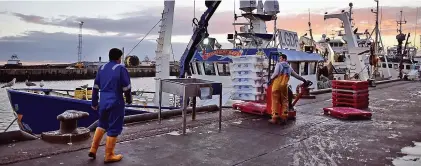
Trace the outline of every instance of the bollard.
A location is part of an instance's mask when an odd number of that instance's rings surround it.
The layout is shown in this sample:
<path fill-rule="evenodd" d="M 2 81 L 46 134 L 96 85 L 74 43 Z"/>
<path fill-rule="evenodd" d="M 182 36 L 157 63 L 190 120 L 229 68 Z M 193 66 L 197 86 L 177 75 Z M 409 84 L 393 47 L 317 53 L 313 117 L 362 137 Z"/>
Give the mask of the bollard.
<path fill-rule="evenodd" d="M 68 110 L 63 113 L 57 116 L 57 120 L 61 121 L 60 122 L 60 129 L 56 131 L 44 132 L 41 135 L 41 139 L 48 142 L 55 143 L 68 143 L 82 141 L 86 140 L 91 137 L 90 136 L 90 130 L 84 127 L 77 127 L 77 120 L 88 116 L 90 115 L 86 112 L 79 111 L 73 110 Z"/>

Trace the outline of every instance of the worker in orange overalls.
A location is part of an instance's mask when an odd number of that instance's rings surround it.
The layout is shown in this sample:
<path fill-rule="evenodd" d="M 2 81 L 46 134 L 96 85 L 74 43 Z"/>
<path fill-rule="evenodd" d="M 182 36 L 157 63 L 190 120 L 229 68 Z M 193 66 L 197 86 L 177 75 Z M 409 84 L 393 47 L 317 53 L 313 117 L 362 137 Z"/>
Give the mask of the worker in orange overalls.
<path fill-rule="evenodd" d="M 289 102 L 288 97 L 288 83 L 291 75 L 300 80 L 304 82 L 304 83 L 307 82 L 304 78 L 298 75 L 290 66 L 287 62 L 287 56 L 284 54 L 280 54 L 279 58 L 279 62 L 277 63 L 275 67 L 274 72 L 271 77 L 271 79 L 269 83 L 272 84 L 272 119 L 268 121 L 273 124 L 278 124 L 279 122 L 279 118 L 281 123 L 285 123 L 287 121 L 288 115 L 288 107 L 289 109 L 288 102 Z M 279 103 L 281 106 L 281 110 L 279 110 Z"/>

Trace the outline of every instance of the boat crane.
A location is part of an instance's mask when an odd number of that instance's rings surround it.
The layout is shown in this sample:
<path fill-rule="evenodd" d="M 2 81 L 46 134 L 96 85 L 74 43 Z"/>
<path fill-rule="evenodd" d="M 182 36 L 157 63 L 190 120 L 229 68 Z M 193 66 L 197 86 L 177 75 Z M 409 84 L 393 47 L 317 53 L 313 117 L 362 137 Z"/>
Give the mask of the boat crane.
<path fill-rule="evenodd" d="M 197 46 L 201 41 L 209 36 L 207 29 L 209 21 L 220 4 L 221 0 L 217 1 L 205 1 L 205 4 L 207 8 L 207 10 L 203 13 L 199 22 L 195 22 L 196 18 L 193 19 L 193 24 L 194 22 L 195 26 L 194 32 L 190 41 L 180 60 L 180 73 L 179 78 L 184 78 L 186 73 L 187 72 L 188 72 L 190 60 L 193 58 Z"/>
<path fill-rule="evenodd" d="M 370 81 L 370 76 L 368 71 L 368 67 L 364 64 L 363 58 L 361 54 L 367 51 L 367 48 L 362 47 L 358 47 L 358 45 L 356 37 L 353 32 L 352 28 L 352 24 L 350 19 L 350 14 L 347 12 L 343 11 L 342 13 L 338 14 L 328 14 L 326 13 L 323 20 L 335 18 L 340 20 L 343 22 L 343 26 L 345 31 L 345 35 L 344 36 L 347 43 L 348 50 L 348 54 L 345 59 L 345 64 L 349 71 L 350 76 L 355 79 L 365 81 Z"/>

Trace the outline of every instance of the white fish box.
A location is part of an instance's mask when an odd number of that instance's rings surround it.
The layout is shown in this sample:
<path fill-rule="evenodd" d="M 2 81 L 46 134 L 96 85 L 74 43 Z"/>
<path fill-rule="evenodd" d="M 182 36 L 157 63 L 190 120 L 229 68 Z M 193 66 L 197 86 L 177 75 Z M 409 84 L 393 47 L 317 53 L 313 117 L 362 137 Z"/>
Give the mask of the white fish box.
<path fill-rule="evenodd" d="M 265 64 L 261 63 L 234 63 L 230 64 L 230 72 L 243 71 L 259 72 L 263 72 L 267 70 L 267 68 Z"/>
<path fill-rule="evenodd" d="M 233 93 L 232 98 L 232 100 L 236 100 L 251 101 L 260 101 L 265 100 L 265 94 L 261 94 L 245 93 Z"/>
<path fill-rule="evenodd" d="M 250 85 L 257 86 L 255 87 L 261 86 L 268 81 L 265 80 L 267 79 L 261 78 L 256 79 L 248 78 L 233 78 L 232 80 L 232 84 L 233 86 L 240 85 Z"/>
<path fill-rule="evenodd" d="M 233 86 L 234 92 L 243 93 L 248 93 L 263 94 L 265 93 L 264 86 L 260 86 L 246 85 L 235 85 Z"/>
<path fill-rule="evenodd" d="M 258 78 L 262 78 L 266 76 L 267 78 L 267 76 L 266 72 L 261 72 L 245 71 L 233 71 L 235 72 L 231 72 L 231 78 L 256 78 L 254 79 Z"/>
<path fill-rule="evenodd" d="M 265 58 L 264 56 L 248 55 L 249 56 L 245 56 L 233 57 L 231 58 L 234 64 L 235 63 L 249 63 L 264 62 Z"/>

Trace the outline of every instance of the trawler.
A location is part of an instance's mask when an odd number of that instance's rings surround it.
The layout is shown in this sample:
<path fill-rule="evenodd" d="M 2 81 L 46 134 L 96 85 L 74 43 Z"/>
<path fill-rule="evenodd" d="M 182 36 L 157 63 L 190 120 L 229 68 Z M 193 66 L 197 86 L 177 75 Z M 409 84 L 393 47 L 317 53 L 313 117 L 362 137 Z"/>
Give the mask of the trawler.
<path fill-rule="evenodd" d="M 297 32 L 276 28 L 277 15 L 280 11 L 278 1 L 263 1 L 240 1 L 241 15 L 235 15 L 235 20 L 241 18 L 247 22 L 234 22 L 232 26 L 240 26 L 239 31 L 227 35 L 227 40 L 232 43 L 232 48 L 222 48 L 216 39 L 209 36 L 207 29 L 209 21 L 218 7 L 221 1 L 205 1 L 207 9 L 199 19 L 194 19 L 195 28 L 191 39 L 180 60 L 180 78 L 190 77 L 223 83 L 224 87 L 224 94 L 221 102 L 228 106 L 235 100 L 255 100 L 265 95 L 263 91 L 249 91 L 255 89 L 263 89 L 266 83 L 267 73 L 264 72 L 268 66 L 270 52 L 285 53 L 291 66 L 299 75 L 312 82 L 317 82 L 318 64 L 326 62 L 323 56 L 315 52 L 313 46 L 301 49 Z M 31 134 L 38 134 L 59 129 L 59 124 L 56 117 L 67 110 L 75 110 L 88 112 L 90 116 L 77 122 L 79 127 L 88 127 L 98 119 L 98 113 L 90 108 L 91 87 L 77 87 L 76 90 L 50 89 L 46 88 L 7 89 L 8 96 L 15 116 L 21 130 Z M 164 9 L 158 39 L 155 61 L 157 86 L 155 92 L 147 92 L 139 91 L 133 93 L 134 97 L 140 99 L 132 105 L 126 105 L 126 115 L 134 115 L 153 112 L 157 107 L 158 103 L 159 83 L 162 79 L 168 79 L 169 77 L 171 35 L 172 31 L 175 1 L 165 1 Z M 348 44 L 348 53 L 353 54 L 350 59 L 345 60 L 352 75 L 364 70 L 364 64 L 357 58 L 362 56 L 357 54 L 367 50 L 357 48 L 356 40 L 352 33 L 347 13 L 338 15 L 326 15 L 324 19 L 337 17 L 344 22 L 346 40 Z M 179 108 L 176 97 L 163 93 L 162 108 L 168 110 Z M 216 98 L 204 100 L 197 99 L 198 105 L 208 105 L 218 102 Z M 291 89 L 296 89 L 301 82 L 292 77 L 290 83 Z M 266 24 L 269 20 L 274 22 L 273 33 L 268 33 Z M 368 80 L 368 74 L 362 74 L 358 79 Z M 316 85 L 312 85 L 312 92 L 321 89 Z M 144 97 L 143 94 L 154 94 L 153 97 Z M 277 62 L 274 58 L 271 62 Z M 249 73 L 245 77 L 244 72 Z"/>

